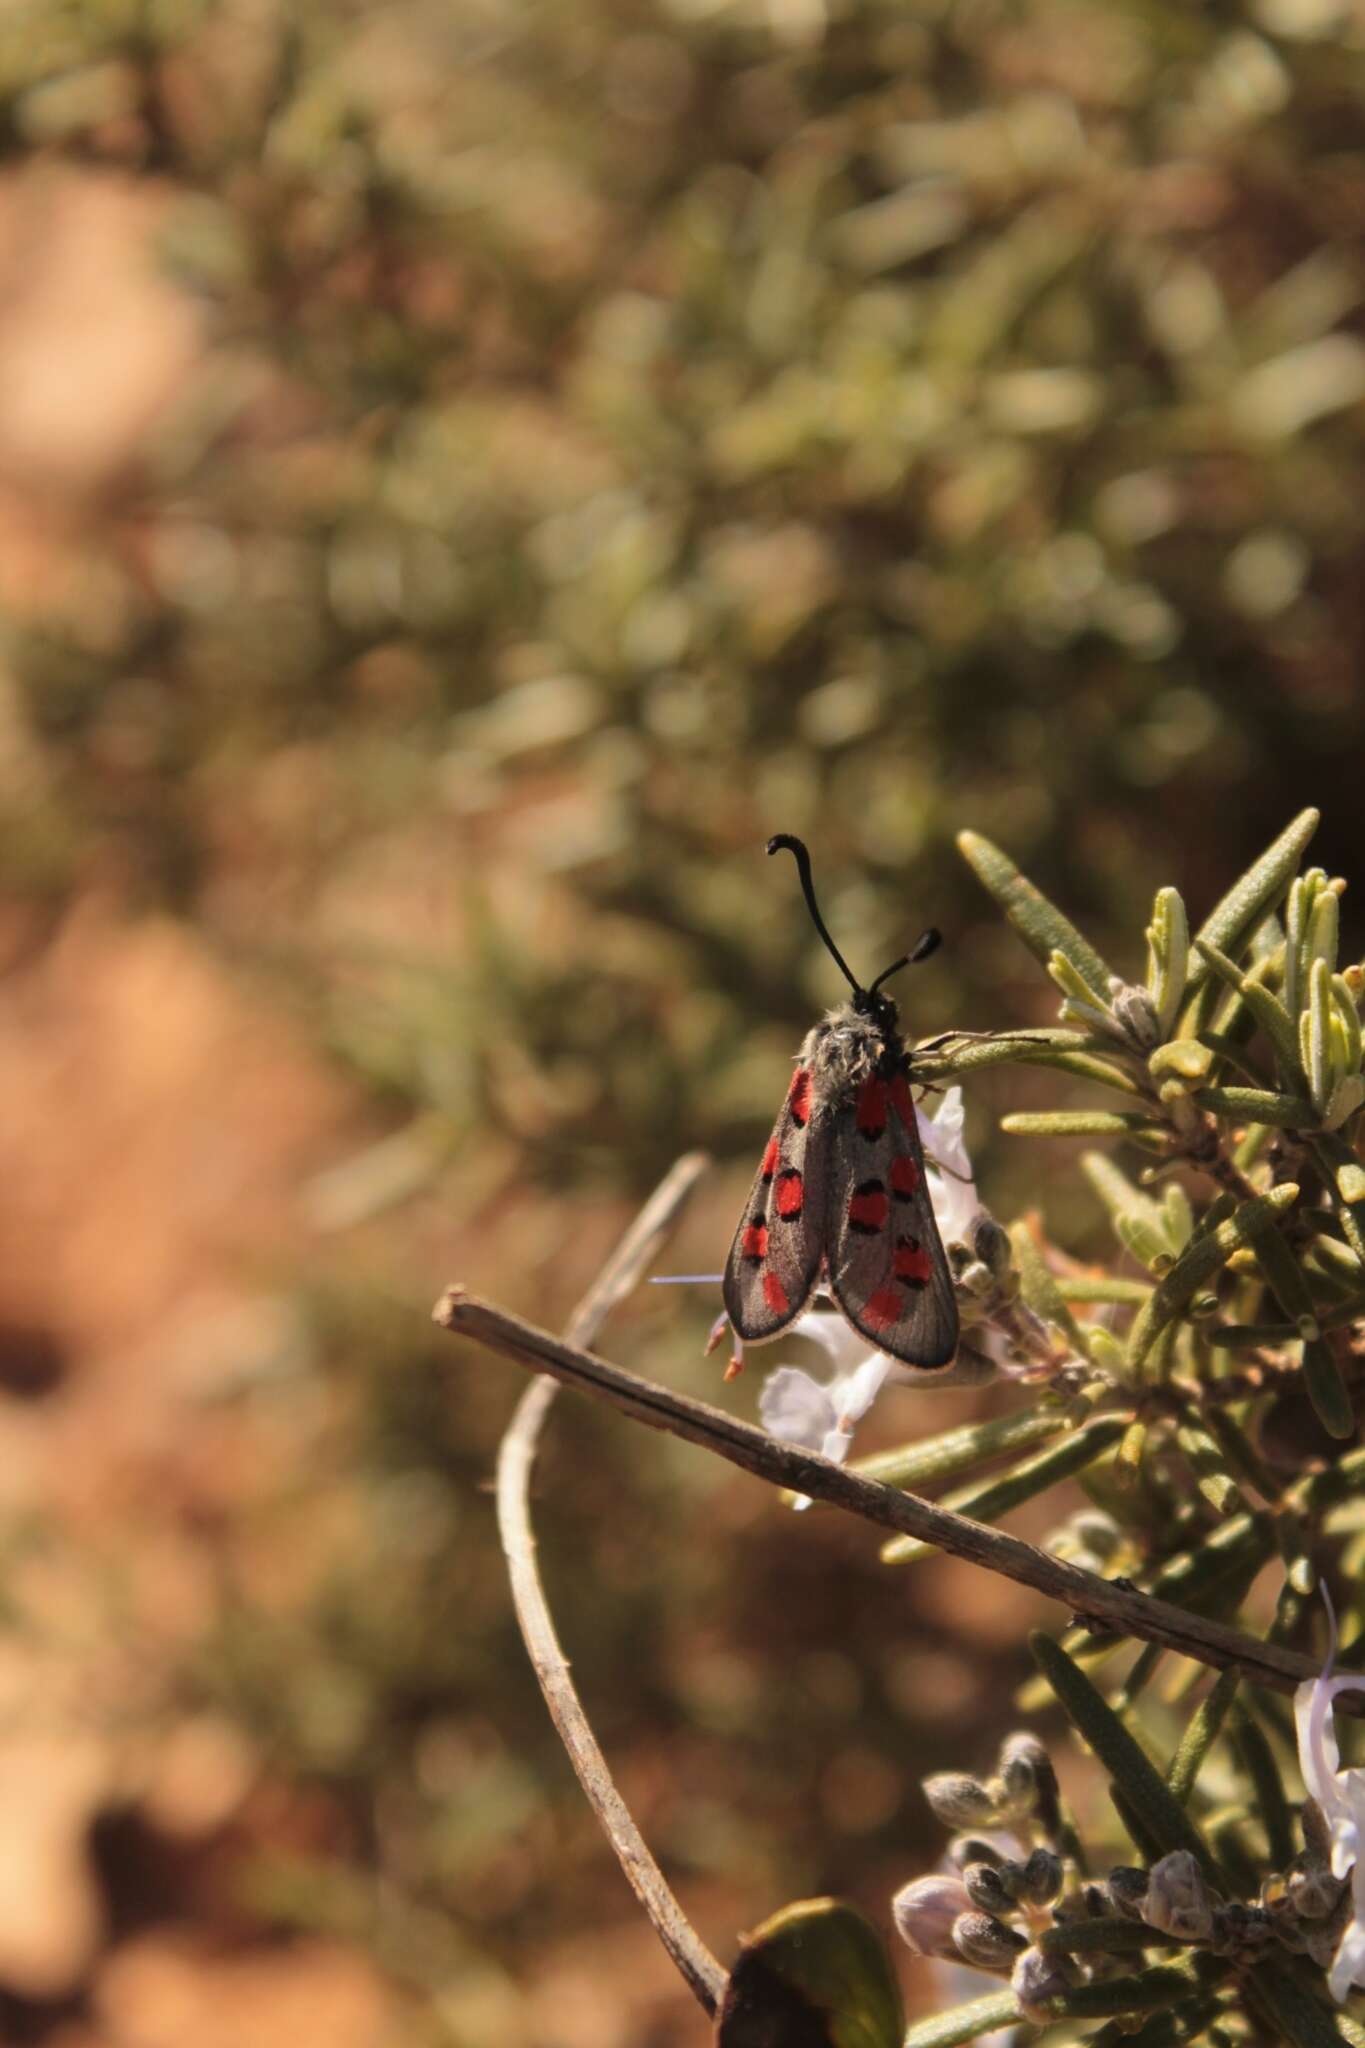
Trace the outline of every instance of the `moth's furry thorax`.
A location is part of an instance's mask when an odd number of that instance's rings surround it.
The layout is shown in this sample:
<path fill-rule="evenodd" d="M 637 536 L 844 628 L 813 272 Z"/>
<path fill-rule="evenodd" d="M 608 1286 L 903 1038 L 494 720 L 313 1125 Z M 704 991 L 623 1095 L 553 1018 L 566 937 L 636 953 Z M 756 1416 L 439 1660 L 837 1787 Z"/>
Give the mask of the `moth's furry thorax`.
<path fill-rule="evenodd" d="M 848 1099 L 874 1072 L 886 1073 L 900 1058 L 904 1049 L 897 1029 L 893 1005 L 882 1003 L 880 1015 L 868 1015 L 848 1002 L 830 1010 L 808 1033 L 798 1055 L 798 1063 L 811 1071 L 818 1097 L 831 1105 Z"/>

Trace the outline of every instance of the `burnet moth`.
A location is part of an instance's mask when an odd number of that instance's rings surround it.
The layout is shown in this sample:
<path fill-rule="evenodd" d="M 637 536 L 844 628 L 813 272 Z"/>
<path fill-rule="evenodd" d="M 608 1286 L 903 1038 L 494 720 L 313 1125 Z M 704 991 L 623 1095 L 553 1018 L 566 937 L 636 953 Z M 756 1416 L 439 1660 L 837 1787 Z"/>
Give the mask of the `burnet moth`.
<path fill-rule="evenodd" d="M 829 1012 L 807 1035 L 731 1247 L 722 1281 L 728 1321 L 741 1339 L 758 1344 L 778 1336 L 801 1314 L 817 1286 L 827 1288 L 848 1322 L 878 1350 L 913 1367 L 948 1366 L 957 1349 L 959 1322 L 954 1286 L 925 1183 L 924 1155 L 912 1098 L 912 1061 L 897 1027 L 897 1006 L 881 989 L 892 974 L 931 955 L 941 940 L 937 930 L 926 930 L 913 949 L 864 988 L 856 981 L 824 924 L 814 893 L 809 855 L 802 841 L 785 833 L 768 841 L 768 855 L 787 849 L 795 858 L 808 909 L 821 939 L 851 985 L 852 998 Z"/>

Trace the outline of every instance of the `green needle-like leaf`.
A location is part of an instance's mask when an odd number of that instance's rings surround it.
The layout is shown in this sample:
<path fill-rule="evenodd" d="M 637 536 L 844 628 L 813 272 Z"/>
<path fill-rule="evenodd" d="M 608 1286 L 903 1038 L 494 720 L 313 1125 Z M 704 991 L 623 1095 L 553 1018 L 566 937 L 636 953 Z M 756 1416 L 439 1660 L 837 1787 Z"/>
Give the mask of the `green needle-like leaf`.
<path fill-rule="evenodd" d="M 1056 906 L 1025 877 L 1006 854 L 981 835 L 966 830 L 958 835 L 958 846 L 980 880 L 999 903 L 1025 943 L 1045 967 L 1054 951 L 1062 953 L 1097 997 L 1101 1008 L 1108 1010 L 1112 970 Z"/>
<path fill-rule="evenodd" d="M 1026 1223 L 1010 1223 L 1009 1240 L 1015 1251 L 1015 1265 L 1019 1271 L 1019 1289 L 1028 1308 L 1065 1335 L 1083 1358 L 1094 1358 L 1091 1349 L 1091 1333 L 1070 1312 L 1066 1299 Z"/>
<path fill-rule="evenodd" d="M 1336 972 L 1330 979 L 1335 1008 L 1345 1034 L 1347 1060 L 1351 1071 L 1359 1070 L 1365 1049 L 1359 1012 L 1349 986 L 1344 976 Z"/>
<path fill-rule="evenodd" d="M 850 1469 L 861 1476 L 910 1489 L 952 1477 L 1007 1452 L 1032 1445 L 1062 1431 L 1067 1424 L 1061 1409 L 1021 1410 L 988 1421 L 963 1425 L 932 1438 L 852 1462 Z"/>
<path fill-rule="evenodd" d="M 1239 1512 L 1245 1503 L 1235 1481 L 1227 1469 L 1227 1462 L 1216 1439 L 1198 1418 L 1191 1418 L 1176 1425 L 1176 1440 L 1194 1472 L 1200 1491 L 1221 1516 Z"/>
<path fill-rule="evenodd" d="M 1328 885 L 1320 888 L 1313 903 L 1308 925 L 1306 957 L 1310 970 L 1321 962 L 1330 976 L 1336 967 L 1339 939 L 1339 897 L 1336 889 Z"/>
<path fill-rule="evenodd" d="M 1185 1309 L 1196 1292 L 1242 1246 L 1251 1245 L 1259 1249 L 1277 1219 L 1298 1199 L 1299 1187 L 1286 1181 L 1263 1195 L 1242 1203 L 1229 1219 L 1193 1240 L 1161 1279 L 1135 1319 L 1129 1339 L 1129 1368 L 1139 1371 L 1161 1334 Z"/>
<path fill-rule="evenodd" d="M 1049 1269 L 1027 1225 L 1021 1221 L 1011 1226 L 1009 1234 L 1019 1275 L 1021 1292 L 1025 1303 L 1046 1321 L 1062 1331 L 1082 1356 L 1089 1356 L 1089 1334 L 1075 1318 L 1054 1276 Z"/>
<path fill-rule="evenodd" d="M 1200 1106 L 1218 1115 L 1239 1120 L 1247 1119 L 1281 1128 L 1312 1129 L 1317 1121 L 1313 1105 L 1306 1097 L 1239 1086 L 1201 1088 L 1195 1099 Z"/>
<path fill-rule="evenodd" d="M 1231 1720 L 1231 1735 L 1238 1757 L 1254 1791 L 1254 1809 L 1266 1833 L 1270 1869 L 1283 1870 L 1290 1862 L 1295 1852 L 1292 1814 L 1272 1747 L 1259 1723 L 1241 1700 L 1234 1703 Z"/>
<path fill-rule="evenodd" d="M 1133 2032 L 1131 2020 L 1123 2025 L 1117 2019 L 1088 2038 L 1087 2048 L 1181 2048 L 1181 2044 L 1205 2039 L 1203 2030 L 1219 2011 L 1219 1999 L 1213 1995 L 1187 2001 L 1167 2011 L 1158 2011 Z M 1211 2032 L 1206 2038 L 1218 2048 L 1228 2048 L 1227 2037 Z"/>
<path fill-rule="evenodd" d="M 1210 946 L 1230 955 L 1246 942 L 1254 928 L 1283 898 L 1319 821 L 1320 813 L 1311 807 L 1301 812 L 1232 888 L 1206 918 L 1196 937 L 1196 946 Z M 1192 960 L 1188 984 L 1194 989 L 1204 980 L 1207 966 Z"/>
<path fill-rule="evenodd" d="M 1108 1211 L 1115 1230 L 1126 1248 L 1145 1264 L 1160 1270 L 1171 1265 L 1175 1249 L 1168 1240 L 1163 1212 L 1158 1204 L 1137 1188 L 1106 1154 L 1087 1151 L 1080 1160 L 1082 1170 Z"/>
<path fill-rule="evenodd" d="M 1141 1112 L 1068 1111 L 1011 1112 L 1000 1118 L 1000 1130 L 1014 1135 L 1069 1137 L 1086 1136 L 1125 1137 L 1154 1151 L 1166 1151 L 1168 1137 L 1162 1128 Z"/>
<path fill-rule="evenodd" d="M 1157 1597 L 1193 1607 L 1230 1581 L 1254 1570 L 1273 1554 L 1276 1546 L 1274 1517 L 1265 1510 L 1234 1517 L 1206 1540 L 1166 1561 L 1153 1576 L 1148 1589 Z"/>
<path fill-rule="evenodd" d="M 1092 2017 L 1159 2009 L 1190 1996 L 1197 1988 L 1189 1971 L 1175 1965 L 1158 1965 L 1135 1975 L 1074 1987 L 1049 2002 L 1046 2010 L 1056 2019 Z"/>
<path fill-rule="evenodd" d="M 1334 1207 L 1351 1249 L 1365 1263 L 1365 1169 L 1349 1144 L 1336 1133 L 1321 1133 L 1314 1139 L 1312 1148 L 1332 1197 Z"/>
<path fill-rule="evenodd" d="M 1162 1645 L 1150 1643 L 1144 1645 L 1129 1670 L 1119 1691 L 1112 1701 L 1115 1711 L 1122 1715 L 1127 1714 L 1150 1682 L 1166 1652 Z"/>
<path fill-rule="evenodd" d="M 1013 1992 L 1002 1991 L 987 1995 L 951 2011 L 922 2020 L 911 2027 L 904 2037 L 902 2048 L 959 2048 L 986 2033 L 1016 2024 L 1022 2015 Z"/>
<path fill-rule="evenodd" d="M 1242 992 L 1248 1008 L 1274 1047 L 1284 1078 L 1296 1086 L 1305 1081 L 1299 1037 L 1294 1021 L 1278 997 L 1268 989 L 1248 978 L 1244 981 Z"/>
<path fill-rule="evenodd" d="M 1152 922 L 1148 929 L 1148 986 L 1157 1012 L 1158 1028 L 1163 1038 L 1168 1036 L 1174 1024 L 1186 987 L 1189 964 L 1189 934 L 1187 914 L 1181 894 L 1171 886 L 1158 891 L 1154 902 Z"/>
<path fill-rule="evenodd" d="M 1215 1051 L 1199 1039 L 1177 1038 L 1157 1047 L 1148 1058 L 1149 1070 L 1156 1080 L 1174 1079 L 1191 1088 L 1200 1086 L 1209 1079 L 1217 1056 Z"/>
<path fill-rule="evenodd" d="M 1037 1945 L 1045 1955 L 1098 1953 L 1131 1954 L 1150 1948 L 1166 1948 L 1180 1945 L 1175 1938 L 1140 1922 L 1117 1917 L 1066 1920 L 1044 1930 L 1037 1938 Z"/>
<path fill-rule="evenodd" d="M 916 1078 L 939 1084 L 966 1073 L 1007 1063 L 1039 1066 L 1080 1077 L 1133 1094 L 1140 1093 L 1136 1079 L 1118 1063 L 1118 1043 L 1099 1040 L 1090 1034 L 1052 1028 L 1003 1033 L 981 1040 L 962 1039 L 943 1048 L 915 1054 Z"/>
<path fill-rule="evenodd" d="M 900 1992 L 879 1934 L 859 1912 L 835 1899 L 821 1898 L 790 1904 L 745 1938 L 726 1987 L 716 2026 L 716 2048 L 770 2048 L 775 2041 L 788 2048 L 902 2048 L 904 2021 Z"/>
<path fill-rule="evenodd" d="M 1325 1119 L 1331 1098 L 1335 1076 L 1333 1068 L 1330 1030 L 1332 1013 L 1330 970 L 1324 961 L 1316 959 L 1310 969 L 1307 1006 L 1300 1015 L 1300 1056 L 1318 1121 Z"/>
<path fill-rule="evenodd" d="M 1078 1303 L 1111 1303 L 1137 1306 L 1146 1300 L 1151 1291 L 1149 1283 L 1107 1275 L 1057 1276 L 1056 1286 L 1064 1301 Z"/>
<path fill-rule="evenodd" d="M 1290 1968 L 1278 1961 L 1268 1960 L 1256 1965 L 1250 1976 L 1249 1984 L 1257 2003 L 1263 2004 L 1278 2031 L 1277 2037 L 1291 2048 L 1342 2048 L 1348 2037 L 1338 2028 L 1334 2014 L 1317 2000 Z"/>
<path fill-rule="evenodd" d="M 1304 1382 L 1315 1412 L 1329 1435 L 1339 1440 L 1350 1438 L 1355 1433 L 1355 1419 L 1351 1400 L 1333 1349 L 1325 1338 L 1304 1344 L 1302 1359 Z"/>
<path fill-rule="evenodd" d="M 1163 1853 L 1185 1848 L 1193 1853 L 1206 1873 L 1216 1881 L 1217 1875 L 1210 1852 L 1179 1800 L 1174 1796 L 1140 1746 L 1082 1670 L 1051 1637 L 1036 1631 L 1029 1639 L 1034 1658 L 1076 1730 L 1094 1752 L 1101 1765 Z"/>
<path fill-rule="evenodd" d="M 1212 1401 L 1206 1404 L 1202 1414 L 1203 1423 L 1218 1442 L 1230 1470 L 1261 1494 L 1268 1503 L 1279 1499 L 1280 1486 L 1228 1406 Z"/>
<path fill-rule="evenodd" d="M 1115 1463 L 1115 1477 L 1122 1486 L 1133 1486 L 1138 1479 L 1146 1453 L 1151 1428 L 1145 1418 L 1137 1417 L 1128 1426 L 1118 1448 Z"/>
<path fill-rule="evenodd" d="M 1104 1417 L 1075 1432 L 1064 1442 L 1050 1448 L 981 1487 L 949 1496 L 943 1504 L 978 1520 L 991 1521 L 1050 1487 L 1086 1468 L 1107 1452 L 1122 1434 L 1127 1424 L 1123 1417 Z M 894 1537 L 885 1544 L 880 1553 L 883 1563 L 902 1564 L 933 1554 L 934 1546 L 910 1537 Z"/>
<path fill-rule="evenodd" d="M 1301 1337 L 1309 1341 L 1319 1334 L 1318 1311 L 1294 1253 L 1276 1226 L 1275 1216 L 1259 1207 L 1247 1203 L 1247 1238 L 1279 1304 Z"/>
<path fill-rule="evenodd" d="M 1203 1700 L 1185 1731 L 1170 1767 L 1167 1780 L 1173 1796 L 1183 1805 L 1188 1802 L 1203 1763 L 1219 1734 L 1240 1682 L 1240 1675 L 1234 1668 L 1222 1672 Z"/>
<path fill-rule="evenodd" d="M 1298 1259 L 1273 1222 L 1258 1210 L 1249 1218 L 1248 1231 L 1255 1254 L 1278 1301 L 1304 1345 L 1302 1357 L 1305 1385 L 1320 1421 L 1329 1434 L 1340 1440 L 1354 1434 L 1354 1418 L 1351 1403 L 1332 1348 L 1321 1339 L 1324 1322 L 1331 1320 L 1315 1304 Z"/>

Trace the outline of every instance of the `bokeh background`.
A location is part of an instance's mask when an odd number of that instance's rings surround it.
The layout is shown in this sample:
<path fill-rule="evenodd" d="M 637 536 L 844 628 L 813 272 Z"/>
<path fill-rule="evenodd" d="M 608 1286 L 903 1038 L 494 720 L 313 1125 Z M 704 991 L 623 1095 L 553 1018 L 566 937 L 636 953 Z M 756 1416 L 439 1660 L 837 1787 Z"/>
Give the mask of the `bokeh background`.
<path fill-rule="evenodd" d="M 560 1756 L 508 1615 L 487 1484 L 517 1375 L 431 1331 L 429 1303 L 456 1276 L 553 1325 L 671 1157 L 700 1143 L 720 1161 L 671 1256 L 688 1271 L 717 1267 L 799 1032 L 838 990 L 768 833 L 807 835 L 843 948 L 871 970 L 933 920 L 950 945 L 904 989 L 919 1029 L 1039 1021 L 1049 997 L 951 848 L 963 825 L 994 836 L 1133 972 L 1152 889 L 1175 880 L 1201 913 L 1302 802 L 1325 807 L 1316 858 L 1353 873 L 1365 755 L 1365 16 L 1356 0 L 898 0 L 12 0 L 0 16 L 0 1041 L 0 2039 L 58 2047 L 681 2048 L 706 2032 L 618 1878 Z M 794 1895 L 843 1890 L 874 1911 L 936 1853 L 915 1780 L 931 1767 L 988 1765 L 1024 1669 L 1022 1595 L 947 1561 L 887 1575 L 870 1538 L 565 1400 L 552 1421 L 537 1517 L 557 1618 L 623 1789 L 714 1947 Z M 990 1140 L 991 1111 L 1035 1096 L 994 1074 L 971 1111 L 983 1195 L 1005 1217 L 1038 1203 L 1073 1250 L 1097 1221 L 1059 1150 Z M 615 1355 L 693 1392 L 717 1392 L 699 1348 L 714 1300 L 674 1290 L 642 1298 L 613 1329 Z M 966 1395 L 884 1403 L 868 1446 L 963 1418 Z M 751 1414 L 759 1362 L 726 1397 Z"/>

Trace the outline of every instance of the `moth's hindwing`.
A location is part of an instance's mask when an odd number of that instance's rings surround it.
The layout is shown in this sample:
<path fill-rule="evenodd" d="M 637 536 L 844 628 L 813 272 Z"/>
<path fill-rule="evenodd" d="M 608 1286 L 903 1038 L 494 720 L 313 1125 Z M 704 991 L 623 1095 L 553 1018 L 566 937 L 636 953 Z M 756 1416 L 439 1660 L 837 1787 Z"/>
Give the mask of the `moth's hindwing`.
<path fill-rule="evenodd" d="M 879 1350 L 907 1364 L 923 1368 L 947 1366 L 957 1350 L 959 1323 L 954 1286 L 925 1183 L 924 1157 L 910 1090 L 908 1064 L 903 1058 L 886 1073 L 871 1074 L 831 1119 L 826 1233 L 830 1288 L 846 1319 Z"/>
<path fill-rule="evenodd" d="M 809 1066 L 798 1066 L 764 1153 L 728 1257 L 723 1283 L 725 1309 L 736 1334 L 745 1341 L 762 1342 L 786 1329 L 805 1308 L 819 1275 L 824 1245 L 826 1162 L 831 1125 L 826 1106 L 818 1098 Z"/>

